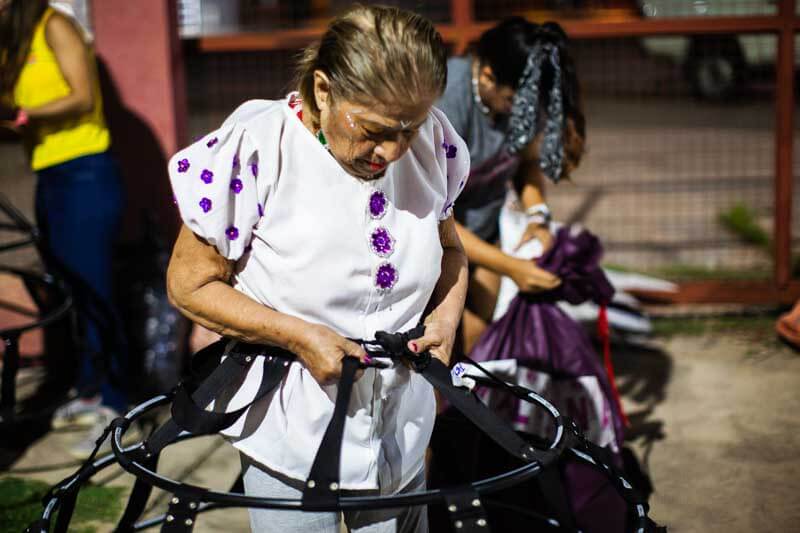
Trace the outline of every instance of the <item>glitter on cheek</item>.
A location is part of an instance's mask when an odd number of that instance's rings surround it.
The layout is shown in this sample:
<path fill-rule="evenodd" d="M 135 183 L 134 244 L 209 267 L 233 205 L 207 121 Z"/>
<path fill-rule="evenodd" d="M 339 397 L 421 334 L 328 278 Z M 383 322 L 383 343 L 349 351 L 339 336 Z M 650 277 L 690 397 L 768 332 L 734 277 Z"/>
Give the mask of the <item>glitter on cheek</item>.
<path fill-rule="evenodd" d="M 349 112 L 345 112 L 345 117 L 349 126 L 352 130 L 356 130 L 356 125 L 354 120 L 352 116 Z"/>

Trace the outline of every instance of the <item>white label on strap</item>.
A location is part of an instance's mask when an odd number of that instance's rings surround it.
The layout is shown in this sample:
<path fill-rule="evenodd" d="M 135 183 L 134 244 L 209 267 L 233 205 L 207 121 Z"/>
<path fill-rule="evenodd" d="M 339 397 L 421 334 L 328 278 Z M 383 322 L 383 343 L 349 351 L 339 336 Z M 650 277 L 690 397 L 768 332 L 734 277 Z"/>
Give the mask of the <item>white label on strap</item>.
<path fill-rule="evenodd" d="M 456 363 L 451 370 L 451 375 L 453 386 L 460 387 L 465 385 L 462 378 L 466 372 L 466 367 L 461 363 Z"/>

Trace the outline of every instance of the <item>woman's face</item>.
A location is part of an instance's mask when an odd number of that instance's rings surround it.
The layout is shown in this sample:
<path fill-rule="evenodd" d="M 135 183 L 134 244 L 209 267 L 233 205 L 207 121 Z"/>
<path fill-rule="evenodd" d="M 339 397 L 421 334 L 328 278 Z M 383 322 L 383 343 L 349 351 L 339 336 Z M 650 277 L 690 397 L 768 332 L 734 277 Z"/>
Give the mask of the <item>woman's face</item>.
<path fill-rule="evenodd" d="M 315 94 L 320 112 L 320 123 L 331 153 L 348 173 L 362 179 L 375 179 L 381 177 L 389 164 L 401 158 L 409 148 L 419 129 L 425 121 L 433 102 L 433 98 L 415 102 L 362 104 L 341 99 L 332 100 L 327 85 L 327 77 L 319 83 L 315 83 Z M 372 96 L 366 95 L 364 100 L 371 100 Z"/>

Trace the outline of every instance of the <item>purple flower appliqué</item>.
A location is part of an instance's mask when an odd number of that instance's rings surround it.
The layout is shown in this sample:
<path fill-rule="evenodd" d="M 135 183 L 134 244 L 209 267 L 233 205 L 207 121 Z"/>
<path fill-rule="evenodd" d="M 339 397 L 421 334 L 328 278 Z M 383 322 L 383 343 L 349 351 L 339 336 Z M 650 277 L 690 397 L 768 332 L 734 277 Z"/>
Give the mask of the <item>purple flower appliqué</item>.
<path fill-rule="evenodd" d="M 372 231 L 370 238 L 370 244 L 373 252 L 382 257 L 389 257 L 394 250 L 394 240 L 386 228 L 380 227 Z"/>
<path fill-rule="evenodd" d="M 263 217 L 264 213 L 263 207 L 260 202 L 257 205 L 258 209 L 258 213 L 260 217 Z"/>
<path fill-rule="evenodd" d="M 376 191 L 371 194 L 368 207 L 371 218 L 376 219 L 382 218 L 385 214 L 388 201 L 384 193 L 380 191 Z"/>
<path fill-rule="evenodd" d="M 207 213 L 211 210 L 212 206 L 212 202 L 209 198 L 205 197 L 204 197 L 200 200 L 199 205 L 204 213 Z"/>
<path fill-rule="evenodd" d="M 225 230 L 225 233 L 228 239 L 232 241 L 237 239 L 239 235 L 239 230 L 235 226 L 231 226 Z"/>
<path fill-rule="evenodd" d="M 176 170 L 180 173 L 184 173 L 187 172 L 190 166 L 189 160 L 185 158 L 178 161 L 178 170 Z"/>
<path fill-rule="evenodd" d="M 208 184 L 212 183 L 213 179 L 213 172 L 207 169 L 204 169 L 201 174 L 200 178 L 204 183 Z"/>
<path fill-rule="evenodd" d="M 398 278 L 397 268 L 392 264 L 387 262 L 383 262 L 377 268 L 375 276 L 375 286 L 381 291 L 390 291 L 396 283 Z"/>
<path fill-rule="evenodd" d="M 258 163 L 255 162 L 250 164 L 250 166 L 253 177 L 257 178 L 258 176 Z"/>
<path fill-rule="evenodd" d="M 230 188 L 235 194 L 239 194 L 243 188 L 243 184 L 241 180 L 237 178 L 236 178 L 232 180 L 231 179 Z"/>
<path fill-rule="evenodd" d="M 442 146 L 445 150 L 447 159 L 452 159 L 456 157 L 457 147 L 454 145 L 448 144 L 447 142 L 442 142 Z"/>
<path fill-rule="evenodd" d="M 218 139 L 219 138 L 215 137 L 211 139 L 206 143 L 206 144 L 208 148 L 211 148 L 218 143 Z"/>

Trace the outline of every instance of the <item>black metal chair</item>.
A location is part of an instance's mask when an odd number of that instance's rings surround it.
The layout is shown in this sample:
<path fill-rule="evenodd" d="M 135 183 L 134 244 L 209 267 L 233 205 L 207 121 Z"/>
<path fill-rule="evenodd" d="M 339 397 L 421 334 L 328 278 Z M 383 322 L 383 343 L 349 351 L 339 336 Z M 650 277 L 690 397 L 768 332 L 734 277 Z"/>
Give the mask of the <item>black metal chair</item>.
<path fill-rule="evenodd" d="M 64 383 L 64 372 L 47 372 L 46 382 L 39 387 L 43 394 L 35 394 L 23 403 L 17 401 L 17 377 L 20 366 L 20 338 L 26 333 L 39 329 L 47 332 L 61 325 L 62 339 L 59 343 L 59 356 L 72 352 L 70 344 L 75 342 L 75 328 L 73 312 L 73 297 L 70 287 L 56 275 L 7 266 L 0 266 L 0 273 L 8 274 L 21 280 L 39 311 L 30 315 L 30 321 L 0 330 L 0 339 L 3 343 L 4 349 L 0 395 L 0 429 L 35 419 L 50 416 L 55 408 L 64 401 L 68 387 L 52 387 L 55 382 Z M 0 253 L 19 249 L 26 246 L 36 246 L 40 256 L 43 255 L 38 230 L 4 195 L 0 194 L 0 210 L 9 220 L 0 222 L 0 230 L 14 235 L 10 241 L 0 244 Z M 45 367 L 53 366 L 56 354 L 45 353 Z M 65 346 L 63 336 L 68 338 Z"/>

